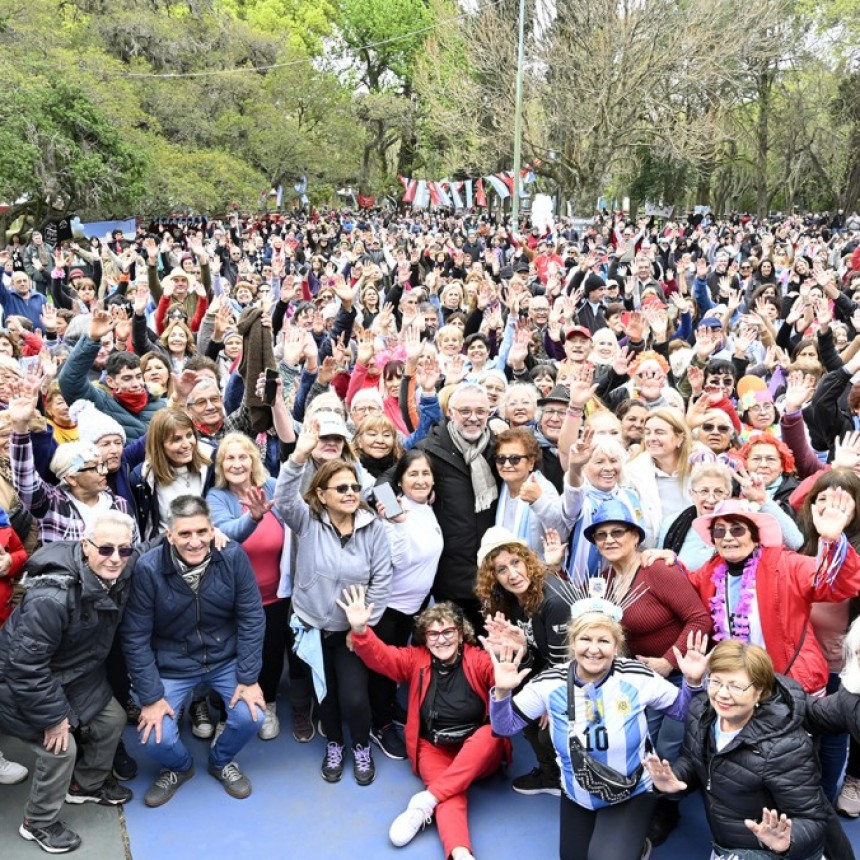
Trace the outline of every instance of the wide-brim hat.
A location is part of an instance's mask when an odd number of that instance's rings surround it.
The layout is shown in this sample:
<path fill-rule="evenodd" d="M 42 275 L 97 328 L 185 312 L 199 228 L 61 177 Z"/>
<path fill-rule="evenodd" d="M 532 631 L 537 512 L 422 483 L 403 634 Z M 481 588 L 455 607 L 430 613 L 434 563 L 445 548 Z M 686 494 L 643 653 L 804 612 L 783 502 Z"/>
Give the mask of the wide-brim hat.
<path fill-rule="evenodd" d="M 711 535 L 711 529 L 715 520 L 721 518 L 738 518 L 747 520 L 755 525 L 759 534 L 759 543 L 763 546 L 781 546 L 783 542 L 782 530 L 776 518 L 770 514 L 763 512 L 747 500 L 729 499 L 717 504 L 713 513 L 697 517 L 692 523 L 692 527 L 706 544 L 713 546 L 713 539 Z"/>
<path fill-rule="evenodd" d="M 608 523 L 616 523 L 624 525 L 637 531 L 639 535 L 640 542 L 645 539 L 645 531 L 632 510 L 621 499 L 612 499 L 602 503 L 594 513 L 591 524 L 583 530 L 583 535 L 589 542 L 594 543 L 593 534 L 599 527 Z"/>
<path fill-rule="evenodd" d="M 540 398 L 537 402 L 538 406 L 541 407 L 550 403 L 559 403 L 568 404 L 570 399 L 569 390 L 563 385 L 555 385 L 547 396 Z"/>
<path fill-rule="evenodd" d="M 525 539 L 518 537 L 511 531 L 501 526 L 492 526 L 485 532 L 480 545 L 477 556 L 477 564 L 480 567 L 487 556 L 495 550 L 508 545 L 516 545 L 527 547 L 528 543 Z"/>

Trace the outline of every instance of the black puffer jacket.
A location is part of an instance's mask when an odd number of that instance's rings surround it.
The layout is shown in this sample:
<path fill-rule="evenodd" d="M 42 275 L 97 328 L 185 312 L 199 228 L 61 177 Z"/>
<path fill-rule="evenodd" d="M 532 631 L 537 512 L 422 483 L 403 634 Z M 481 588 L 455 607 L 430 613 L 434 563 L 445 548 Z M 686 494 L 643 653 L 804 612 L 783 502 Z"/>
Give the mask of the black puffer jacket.
<path fill-rule="evenodd" d="M 762 808 L 774 809 L 792 819 L 792 841 L 786 858 L 807 858 L 823 847 L 829 814 L 827 801 L 820 787 L 820 771 L 811 741 L 803 726 L 806 709 L 806 696 L 801 686 L 778 675 L 777 691 L 772 698 L 762 703 L 738 735 L 721 752 L 716 752 L 714 736 L 715 712 L 706 696 L 696 697 L 690 707 L 683 754 L 673 766 L 674 773 L 691 788 L 699 785 L 703 790 L 707 814 L 715 843 L 730 850 L 761 848 L 755 836 L 744 824 L 744 819 L 761 820 Z"/>
<path fill-rule="evenodd" d="M 80 542 L 52 542 L 36 552 L 27 563 L 24 584 L 27 589 L 21 604 L 0 630 L 0 729 L 24 740 L 40 741 L 45 730 L 68 718 L 73 728 L 89 723 L 110 701 L 111 691 L 105 676 L 105 665 L 129 590 L 130 564 L 108 593 L 84 561 Z"/>

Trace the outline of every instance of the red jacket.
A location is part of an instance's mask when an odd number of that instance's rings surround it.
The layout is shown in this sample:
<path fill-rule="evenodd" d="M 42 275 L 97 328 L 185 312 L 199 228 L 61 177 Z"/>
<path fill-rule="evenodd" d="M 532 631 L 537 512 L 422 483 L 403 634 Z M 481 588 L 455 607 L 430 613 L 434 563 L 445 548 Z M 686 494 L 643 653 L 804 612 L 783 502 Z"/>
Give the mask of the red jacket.
<path fill-rule="evenodd" d="M 405 741 L 408 755 L 414 771 L 418 773 L 417 757 L 420 728 L 420 710 L 430 682 L 431 655 L 428 649 L 422 646 L 397 647 L 387 645 L 378 638 L 370 627 L 362 634 L 351 633 L 355 652 L 370 669 L 384 675 L 397 682 L 409 681 L 409 687 Z M 490 657 L 483 649 L 466 643 L 463 650 L 463 667 L 469 684 L 489 709 L 489 691 L 494 683 L 494 671 Z M 504 749 L 504 760 L 511 761 L 510 741 L 502 738 L 494 738 Z"/>
<path fill-rule="evenodd" d="M 764 640 L 777 673 L 786 674 L 786 668 L 791 664 L 788 676 L 799 682 L 808 693 L 820 690 L 827 685 L 829 669 L 810 624 L 810 609 L 813 602 L 837 602 L 857 596 L 860 591 L 860 559 L 849 544 L 844 562 L 831 587 L 824 582 L 813 588 L 813 579 L 817 566 L 816 558 L 798 554 L 781 547 L 764 547 L 757 570 L 756 595 Z M 712 560 L 690 575 L 690 580 L 708 609 L 716 591 L 711 578 L 721 559 L 716 555 Z M 799 645 L 800 651 L 792 664 Z"/>
<path fill-rule="evenodd" d="M 9 603 L 13 593 L 13 580 L 22 574 L 28 555 L 16 533 L 12 528 L 8 527 L 0 527 L 0 544 L 11 557 L 11 566 L 7 574 L 0 578 L 0 626 L 4 623 L 11 613 L 12 609 Z"/>

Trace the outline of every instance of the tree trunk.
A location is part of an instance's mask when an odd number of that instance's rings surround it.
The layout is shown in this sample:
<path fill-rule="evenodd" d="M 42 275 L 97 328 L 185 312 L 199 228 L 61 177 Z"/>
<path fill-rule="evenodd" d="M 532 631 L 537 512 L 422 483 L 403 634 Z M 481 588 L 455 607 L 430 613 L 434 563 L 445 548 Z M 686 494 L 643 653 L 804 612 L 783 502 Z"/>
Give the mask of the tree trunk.
<path fill-rule="evenodd" d="M 766 216 L 769 205 L 769 200 L 767 172 L 769 149 L 769 120 L 771 108 L 771 97 L 773 82 L 773 75 L 770 69 L 765 67 L 759 75 L 757 81 L 758 109 L 758 115 L 756 127 L 756 187 L 757 215 L 761 218 Z"/>

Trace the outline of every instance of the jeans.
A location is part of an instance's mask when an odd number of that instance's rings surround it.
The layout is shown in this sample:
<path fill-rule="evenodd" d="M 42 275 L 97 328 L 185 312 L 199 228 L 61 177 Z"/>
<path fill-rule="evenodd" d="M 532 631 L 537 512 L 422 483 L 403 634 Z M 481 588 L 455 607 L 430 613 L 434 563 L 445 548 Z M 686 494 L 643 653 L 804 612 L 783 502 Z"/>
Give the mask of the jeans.
<path fill-rule="evenodd" d="M 210 763 L 219 771 L 228 764 L 261 727 L 265 714 L 258 706 L 253 717 L 247 704 L 240 700 L 232 710 L 229 705 L 237 687 L 236 662 L 232 661 L 219 669 L 182 678 L 162 678 L 164 697 L 173 709 L 175 717 L 163 717 L 161 742 L 156 742 L 155 732 L 151 731 L 145 746 L 146 750 L 162 767 L 172 771 L 185 772 L 191 768 L 193 759 L 180 737 L 177 722 L 179 712 L 197 685 L 204 684 L 219 694 L 227 707 L 226 723 L 223 731 L 209 754 Z"/>
<path fill-rule="evenodd" d="M 782 856 L 766 849 L 725 849 L 715 843 L 713 852 L 711 856 L 717 860 L 724 857 L 733 860 L 777 860 L 778 857 Z M 822 851 L 821 849 L 803 860 L 819 860 L 822 856 Z"/>
<path fill-rule="evenodd" d="M 839 784 L 848 754 L 848 733 L 835 735 L 824 734 L 817 739 L 819 760 L 821 767 L 821 786 L 827 798 L 834 805 L 839 792 Z M 838 673 L 830 673 L 826 690 L 827 694 L 835 693 L 839 689 L 840 681 Z"/>

